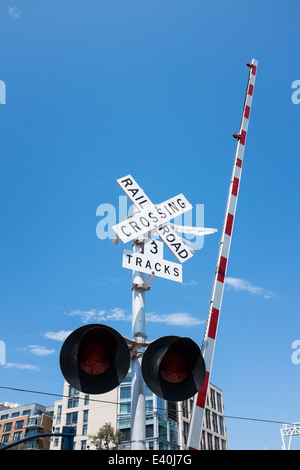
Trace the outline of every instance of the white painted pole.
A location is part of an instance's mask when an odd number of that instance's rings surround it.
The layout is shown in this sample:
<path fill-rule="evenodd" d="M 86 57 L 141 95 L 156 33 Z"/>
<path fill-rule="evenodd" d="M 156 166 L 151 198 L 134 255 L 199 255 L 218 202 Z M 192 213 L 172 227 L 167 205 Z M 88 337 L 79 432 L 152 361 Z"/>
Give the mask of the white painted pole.
<path fill-rule="evenodd" d="M 131 386 L 131 450 L 146 450 L 145 440 L 146 436 L 145 407 L 145 385 L 142 374 L 141 367 L 143 352 L 138 352 L 132 357 L 131 368 L 132 379 Z M 138 271 L 133 271 L 132 308 L 132 339 L 139 343 L 143 343 L 146 339 L 145 326 L 145 291 L 134 286 L 142 286 L 145 281 L 145 274 Z M 145 243 L 134 242 L 134 252 L 141 252 Z"/>

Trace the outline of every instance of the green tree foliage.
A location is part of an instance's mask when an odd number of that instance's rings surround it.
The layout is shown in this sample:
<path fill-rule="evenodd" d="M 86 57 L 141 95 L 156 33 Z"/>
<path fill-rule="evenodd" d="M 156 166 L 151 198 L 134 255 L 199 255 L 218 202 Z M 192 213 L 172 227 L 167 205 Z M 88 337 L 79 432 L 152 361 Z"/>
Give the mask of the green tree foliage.
<path fill-rule="evenodd" d="M 91 436 L 91 441 L 95 446 L 97 450 L 106 450 L 115 449 L 119 448 L 121 442 L 124 438 L 124 434 L 119 430 L 115 432 L 114 428 L 112 427 L 111 423 L 105 423 L 99 430 L 96 435 Z"/>

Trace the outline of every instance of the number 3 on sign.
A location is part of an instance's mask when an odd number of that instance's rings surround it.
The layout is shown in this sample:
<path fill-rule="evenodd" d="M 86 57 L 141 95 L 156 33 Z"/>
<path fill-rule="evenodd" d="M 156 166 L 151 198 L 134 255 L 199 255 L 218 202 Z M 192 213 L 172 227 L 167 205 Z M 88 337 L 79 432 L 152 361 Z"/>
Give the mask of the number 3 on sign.
<path fill-rule="evenodd" d="M 150 241 L 146 241 L 144 247 L 144 254 L 150 256 L 156 256 L 160 258 L 163 258 L 163 242 L 162 242 L 155 240 L 148 240 Z"/>
<path fill-rule="evenodd" d="M 151 246 L 150 252 L 153 254 L 157 254 L 158 252 L 158 246 L 155 240 L 154 240 L 150 242 Z"/>

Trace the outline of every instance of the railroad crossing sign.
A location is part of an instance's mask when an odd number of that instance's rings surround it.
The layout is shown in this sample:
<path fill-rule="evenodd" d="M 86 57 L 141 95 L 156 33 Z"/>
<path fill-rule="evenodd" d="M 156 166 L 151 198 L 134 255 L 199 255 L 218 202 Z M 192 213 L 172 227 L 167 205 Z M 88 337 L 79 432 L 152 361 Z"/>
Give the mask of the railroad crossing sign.
<path fill-rule="evenodd" d="M 168 200 L 161 204 L 155 205 L 157 206 L 152 205 L 135 214 L 135 215 L 113 227 L 121 240 L 125 243 L 138 238 L 148 232 L 163 225 L 173 218 L 193 208 L 182 194 L 181 194 Z"/>
<path fill-rule="evenodd" d="M 132 217 L 112 227 L 122 241 L 125 243 L 145 235 L 150 231 L 154 230 L 179 261 L 182 263 L 191 258 L 193 254 L 191 250 L 176 233 L 169 223 L 170 220 L 183 213 L 193 208 L 182 193 L 160 204 L 154 205 L 145 193 L 136 182 L 130 174 L 117 180 L 118 184 L 139 211 Z"/>

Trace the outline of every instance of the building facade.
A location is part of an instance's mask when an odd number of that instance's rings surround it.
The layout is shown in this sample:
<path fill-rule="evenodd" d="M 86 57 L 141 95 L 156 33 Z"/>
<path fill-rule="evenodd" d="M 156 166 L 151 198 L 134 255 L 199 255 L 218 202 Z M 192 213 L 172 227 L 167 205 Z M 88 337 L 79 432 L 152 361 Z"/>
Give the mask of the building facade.
<path fill-rule="evenodd" d="M 227 450 L 228 448 L 227 434 L 225 420 L 225 414 L 222 390 L 212 384 L 209 384 L 206 403 L 202 434 L 201 445 L 201 450 Z M 193 397 L 192 399 L 186 400 L 180 404 L 181 408 L 182 416 L 181 424 L 180 428 L 181 444 L 184 448 L 187 442 L 190 420 L 193 408 Z"/>
<path fill-rule="evenodd" d="M 39 434 L 51 432 L 52 428 L 53 407 L 46 407 L 35 403 L 28 405 L 17 405 L 6 403 L 0 405 L 0 445 L 3 446 L 27 437 Z M 50 446 L 50 437 L 45 437 L 29 440 L 22 445 L 22 448 L 27 448 L 39 450 L 49 450 Z"/>
<path fill-rule="evenodd" d="M 63 426 L 76 426 L 76 435 L 74 441 L 74 450 L 95 450 L 91 437 L 96 434 L 105 423 L 110 423 L 115 430 L 120 430 L 124 436 L 122 443 L 122 449 L 130 449 L 131 415 L 131 375 L 130 370 L 125 379 L 119 387 L 107 393 L 99 395 L 88 395 L 77 391 L 65 381 L 64 386 L 63 399 L 55 402 L 54 407 L 53 427 L 55 432 L 61 432 Z M 193 403 L 193 398 L 182 402 L 168 402 L 154 395 L 146 386 L 145 400 L 146 412 L 146 450 L 184 450 L 186 446 Z M 222 391 L 214 385 L 210 385 L 208 394 L 205 421 L 203 428 L 202 449 L 227 450 L 227 439 Z M 60 450 L 61 437 L 51 438 L 50 450 Z"/>
<path fill-rule="evenodd" d="M 74 450 L 83 450 L 96 449 L 91 440 L 91 436 L 96 435 L 99 430 L 105 423 L 109 422 L 116 431 L 117 427 L 117 418 L 118 390 L 117 388 L 107 393 L 99 395 L 88 395 L 78 391 L 71 386 L 65 381 L 63 391 L 63 398 L 55 402 L 54 407 L 53 426 L 54 432 L 62 432 L 63 426 L 71 426 L 76 428 L 76 435 L 74 439 Z M 51 439 L 50 450 L 60 450 L 61 446 L 61 437 L 54 437 Z"/>
<path fill-rule="evenodd" d="M 177 405 L 175 403 L 168 402 L 154 395 L 146 385 L 145 388 L 146 441 L 146 450 L 180 450 L 179 437 L 179 425 Z M 131 413 L 131 375 L 130 370 L 125 379 L 118 388 L 118 404 L 117 427 L 124 435 L 124 440 L 122 443 L 125 448 L 130 449 Z"/>
<path fill-rule="evenodd" d="M 227 434 L 225 420 L 225 415 L 223 397 L 222 391 L 211 383 L 208 391 L 205 412 L 205 420 L 203 427 L 202 440 L 201 444 L 203 450 L 228 450 Z"/>

